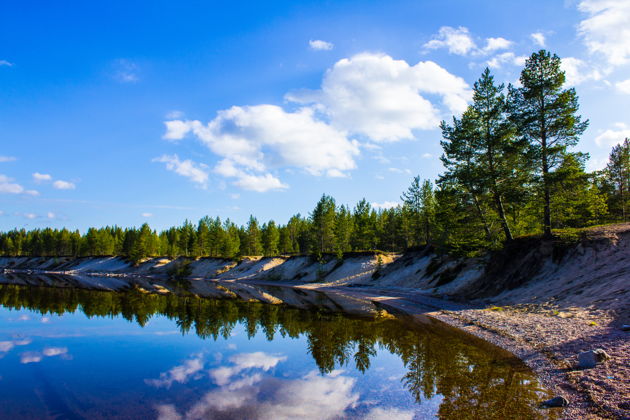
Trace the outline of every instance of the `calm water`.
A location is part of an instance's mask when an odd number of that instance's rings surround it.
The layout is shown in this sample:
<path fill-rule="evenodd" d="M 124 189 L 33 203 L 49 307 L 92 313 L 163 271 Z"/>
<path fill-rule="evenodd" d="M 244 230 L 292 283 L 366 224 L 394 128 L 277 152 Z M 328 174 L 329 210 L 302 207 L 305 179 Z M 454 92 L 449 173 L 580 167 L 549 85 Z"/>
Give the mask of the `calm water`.
<path fill-rule="evenodd" d="M 387 318 L 368 320 L 257 303 L 152 295 L 137 291 L 113 292 L 7 285 L 0 285 L 0 417 L 11 419 L 296 419 L 366 418 L 371 419 L 478 418 L 482 419 L 543 418 L 550 413 L 537 410 L 535 405 L 544 397 L 535 379 L 521 363 L 499 350 L 431 322 L 424 326 Z"/>

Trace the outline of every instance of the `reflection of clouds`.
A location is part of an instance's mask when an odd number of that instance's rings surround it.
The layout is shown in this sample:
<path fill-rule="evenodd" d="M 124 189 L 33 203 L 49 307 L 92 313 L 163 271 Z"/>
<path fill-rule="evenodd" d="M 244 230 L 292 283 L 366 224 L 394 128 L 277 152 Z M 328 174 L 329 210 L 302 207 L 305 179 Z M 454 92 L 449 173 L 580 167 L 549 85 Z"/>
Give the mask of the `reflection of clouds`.
<path fill-rule="evenodd" d="M 214 369 L 209 373 L 219 387 L 207 393 L 185 413 L 180 414 L 174 405 L 161 405 L 156 407 L 159 420 L 187 420 L 229 418 L 266 419 L 292 419 L 296 418 L 325 420 L 342 417 L 346 409 L 356 406 L 360 395 L 352 392 L 356 379 L 342 375 L 343 371 L 336 371 L 324 376 L 312 371 L 300 379 L 287 380 L 262 375 L 280 362 L 286 360 L 286 356 L 276 356 L 260 352 L 234 355 L 229 360 L 233 365 Z M 407 412 L 397 410 L 392 414 L 401 414 L 405 420 Z M 256 369 L 260 371 L 244 373 L 249 369 Z"/>
<path fill-rule="evenodd" d="M 414 412 L 410 410 L 402 410 L 395 408 L 382 408 L 378 407 L 373 409 L 366 415 L 365 420 L 389 420 L 393 419 L 400 420 L 412 420 L 414 416 Z"/>
<path fill-rule="evenodd" d="M 41 353 L 36 351 L 32 351 L 24 352 L 20 354 L 20 363 L 24 364 L 33 363 L 37 363 L 41 361 L 45 357 L 50 357 L 61 356 L 66 359 L 70 358 L 68 354 L 68 349 L 65 347 L 45 347 Z M 26 344 L 30 343 L 30 340 L 24 340 Z"/>
<path fill-rule="evenodd" d="M 45 316 L 40 319 L 41 324 L 42 323 L 49 323 L 50 321 L 50 317 Z"/>
<path fill-rule="evenodd" d="M 7 352 L 11 350 L 14 347 L 15 343 L 14 345 L 13 341 L 0 341 L 0 352 Z"/>
<path fill-rule="evenodd" d="M 194 357 L 185 361 L 182 365 L 175 366 L 166 372 L 162 372 L 159 379 L 145 379 L 145 383 L 152 386 L 169 388 L 174 382 L 183 383 L 187 382 L 190 377 L 201 370 L 204 365 L 202 354 L 199 354 Z"/>
<path fill-rule="evenodd" d="M 229 358 L 229 362 L 233 362 L 234 366 L 219 367 L 210 371 L 210 375 L 214 380 L 217 385 L 222 386 L 228 383 L 232 377 L 247 369 L 256 368 L 266 371 L 274 367 L 280 362 L 287 360 L 286 356 L 276 356 L 261 352 L 256 352 L 252 353 L 243 353 L 235 355 Z"/>
<path fill-rule="evenodd" d="M 20 355 L 20 363 L 24 364 L 33 363 L 37 363 L 41 361 L 43 357 L 41 353 L 32 351 L 30 352 L 25 352 Z"/>
<path fill-rule="evenodd" d="M 20 321 L 26 321 L 30 320 L 30 316 L 25 314 L 21 315 L 20 315 L 17 320 Z"/>
<path fill-rule="evenodd" d="M 68 350 L 66 347 L 48 347 L 44 348 L 43 353 L 44 355 L 49 357 L 61 355 L 66 354 Z"/>
<path fill-rule="evenodd" d="M 0 341 L 0 358 L 2 357 L 12 349 L 16 346 L 21 346 L 30 344 L 33 340 L 26 338 L 22 338 L 22 339 L 7 341 Z"/>

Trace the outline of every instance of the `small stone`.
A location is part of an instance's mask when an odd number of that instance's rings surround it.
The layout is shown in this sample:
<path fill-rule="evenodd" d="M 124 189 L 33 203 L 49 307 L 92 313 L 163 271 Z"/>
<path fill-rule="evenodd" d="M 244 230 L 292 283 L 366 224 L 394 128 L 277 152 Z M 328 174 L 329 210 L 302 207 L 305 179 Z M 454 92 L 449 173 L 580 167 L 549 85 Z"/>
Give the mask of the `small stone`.
<path fill-rule="evenodd" d="M 563 397 L 559 396 L 558 396 L 545 401 L 540 404 L 544 407 L 566 407 L 569 403 L 567 399 Z"/>
<path fill-rule="evenodd" d="M 628 324 L 624 324 L 623 326 L 622 324 L 621 330 L 624 331 L 630 331 L 630 325 Z"/>
<path fill-rule="evenodd" d="M 610 359 L 610 357 L 604 350 L 600 349 L 591 350 L 579 353 L 578 358 L 578 369 L 585 369 L 594 368 L 598 364 Z"/>

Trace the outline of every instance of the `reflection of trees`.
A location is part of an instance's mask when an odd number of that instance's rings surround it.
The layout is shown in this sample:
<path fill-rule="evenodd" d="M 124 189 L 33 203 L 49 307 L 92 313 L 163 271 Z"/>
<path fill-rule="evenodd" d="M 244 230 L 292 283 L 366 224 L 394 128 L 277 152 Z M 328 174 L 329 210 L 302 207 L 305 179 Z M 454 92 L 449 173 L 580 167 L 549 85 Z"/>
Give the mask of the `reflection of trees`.
<path fill-rule="evenodd" d="M 121 292 L 92 291 L 83 289 L 35 287 L 0 285 L 0 304 L 9 308 L 34 310 L 46 315 L 80 311 L 89 316 L 111 317 L 119 316 L 143 326 L 154 315 L 159 314 L 175 321 L 184 335 L 192 330 L 201 338 L 228 338 L 237 324 L 242 323 L 250 338 L 259 331 L 271 341 L 277 333 L 284 337 L 306 336 L 310 353 L 323 373 L 352 362 L 362 373 L 370 368 L 370 359 L 376 355 L 377 348 L 384 348 L 399 356 L 408 370 L 402 381 L 418 403 L 439 393 L 443 398 L 439 411 L 440 418 L 537 418 L 542 415 L 531 406 L 538 400 L 536 381 L 521 364 L 508 357 L 505 353 L 480 341 L 434 323 L 418 325 L 386 318 L 370 320 L 314 311 L 305 311 L 283 306 L 233 300 L 206 299 L 195 296 L 157 295 L 133 289 Z"/>

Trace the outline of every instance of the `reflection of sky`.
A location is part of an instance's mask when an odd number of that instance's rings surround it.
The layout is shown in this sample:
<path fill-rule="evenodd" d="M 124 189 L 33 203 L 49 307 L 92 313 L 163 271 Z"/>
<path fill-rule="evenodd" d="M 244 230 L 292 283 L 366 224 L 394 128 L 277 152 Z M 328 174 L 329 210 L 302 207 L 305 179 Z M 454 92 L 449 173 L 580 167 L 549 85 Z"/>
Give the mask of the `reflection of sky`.
<path fill-rule="evenodd" d="M 371 369 L 363 375 L 355 370 L 353 362 L 327 375 L 321 375 L 307 349 L 306 337 L 294 339 L 277 335 L 271 343 L 261 332 L 249 340 L 242 324 L 237 326 L 228 339 L 202 340 L 193 333 L 182 336 L 174 321 L 155 315 L 143 328 L 120 317 L 89 319 L 81 313 L 42 316 L 31 312 L 0 309 L 0 405 L 6 415 L 18 419 L 25 409 L 31 417 L 46 417 L 53 411 L 70 418 L 95 418 L 93 413 L 101 413 L 104 418 L 116 417 L 174 419 L 205 419 L 218 418 L 285 419 L 295 418 L 320 419 L 347 418 L 408 419 L 434 417 L 439 398 L 417 405 L 399 381 L 406 371 L 398 357 L 382 349 L 373 359 Z"/>

